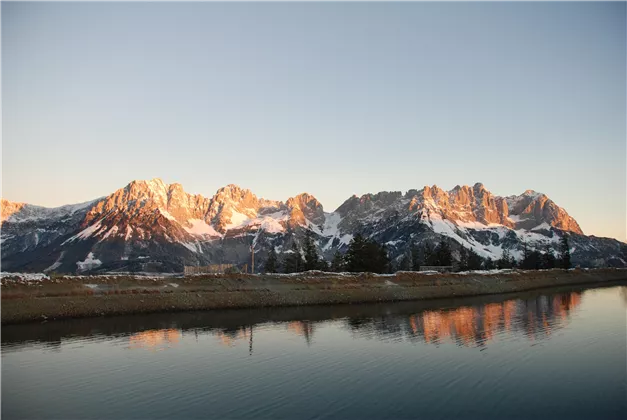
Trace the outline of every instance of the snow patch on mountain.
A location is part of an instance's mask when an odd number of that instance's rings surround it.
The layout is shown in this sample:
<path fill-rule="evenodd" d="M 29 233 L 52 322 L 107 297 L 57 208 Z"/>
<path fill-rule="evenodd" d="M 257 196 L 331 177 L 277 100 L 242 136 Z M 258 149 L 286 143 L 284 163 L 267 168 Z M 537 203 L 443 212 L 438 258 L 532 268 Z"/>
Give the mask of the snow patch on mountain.
<path fill-rule="evenodd" d="M 550 230 L 551 228 L 551 227 L 548 223 L 544 222 L 543 223 L 531 229 L 532 231 L 541 230 Z"/>
<path fill-rule="evenodd" d="M 101 260 L 95 258 L 94 252 L 90 252 L 84 261 L 79 261 L 76 263 L 78 267 L 78 271 L 83 271 L 92 269 L 97 267 L 102 264 Z"/>
<path fill-rule="evenodd" d="M 249 220 L 249 217 L 242 213 L 236 211 L 232 211 L 232 212 L 229 223 L 225 225 L 225 230 L 229 230 L 241 227 L 245 222 Z"/>
<path fill-rule="evenodd" d="M 160 208 L 161 209 L 158 209 L 163 216 L 170 220 L 176 221 L 174 220 L 176 220 L 174 216 L 172 216 L 169 212 L 165 210 Z"/>
<path fill-rule="evenodd" d="M 54 263 L 50 266 L 43 270 L 44 273 L 55 270 L 56 269 L 63 263 L 61 262 L 65 254 L 65 251 L 62 251 L 60 255 Z"/>
<path fill-rule="evenodd" d="M 192 226 L 190 227 L 184 226 L 184 229 L 189 233 L 193 235 L 207 235 L 213 237 L 222 237 L 222 235 L 216 231 L 214 227 L 208 224 L 202 219 L 189 219 L 188 222 Z"/>
<path fill-rule="evenodd" d="M 61 244 L 61 245 L 65 245 L 66 243 L 71 242 L 77 239 L 81 239 L 80 240 L 89 238 L 91 236 L 102 227 L 102 220 L 101 220 L 86 228 L 77 234 L 68 239 Z"/>
<path fill-rule="evenodd" d="M 60 219 L 71 216 L 78 211 L 86 208 L 92 205 L 100 199 L 80 203 L 61 206 L 62 207 L 50 208 L 27 204 L 26 204 L 20 209 L 6 218 L 6 221 L 10 222 L 19 223 L 30 222 L 48 219 Z"/>
<path fill-rule="evenodd" d="M 202 253 L 202 248 L 199 242 L 197 241 L 195 242 L 181 242 L 181 246 L 182 245 L 189 250 L 195 253 Z"/>
<path fill-rule="evenodd" d="M 240 224 L 239 228 L 256 228 L 264 231 L 268 233 L 281 233 L 285 231 L 285 229 L 281 222 L 287 222 L 289 217 L 287 213 L 282 211 L 275 212 L 259 216 L 255 218 L 251 218 Z"/>
<path fill-rule="evenodd" d="M 323 225 L 323 229 L 322 234 L 327 237 L 330 236 L 336 237 L 339 233 L 339 229 L 338 226 L 342 219 L 341 215 L 336 212 L 332 212 L 334 213 L 329 213 L 325 214 L 325 221 Z"/>
<path fill-rule="evenodd" d="M 117 227 L 119 226 L 113 226 L 103 235 L 99 241 L 100 242 L 101 242 L 107 238 L 112 235 L 115 236 L 117 233 L 119 228 Z"/>

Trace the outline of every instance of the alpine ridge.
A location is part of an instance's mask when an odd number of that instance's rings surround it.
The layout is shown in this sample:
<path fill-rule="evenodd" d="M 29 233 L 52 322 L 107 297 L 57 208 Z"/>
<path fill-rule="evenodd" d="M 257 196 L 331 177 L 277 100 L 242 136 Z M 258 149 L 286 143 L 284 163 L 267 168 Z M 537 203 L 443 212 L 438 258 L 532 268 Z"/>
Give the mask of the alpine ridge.
<path fill-rule="evenodd" d="M 382 192 L 350 197 L 333 212 L 325 212 L 321 203 L 310 194 L 302 193 L 283 202 L 260 198 L 250 191 L 231 184 L 221 188 L 210 198 L 185 192 L 180 183 L 165 184 L 161 179 L 135 181 L 107 196 L 86 203 L 49 208 L 2 200 L 1 235 L 2 271 L 93 272 L 182 271 L 184 265 L 204 265 L 212 263 L 245 263 L 250 261 L 250 246 L 255 247 L 256 271 L 263 270 L 263 263 L 272 246 L 278 254 L 290 253 L 294 241 L 300 247 L 306 230 L 313 232 L 319 252 L 328 262 L 337 251 L 343 252 L 357 232 L 385 245 L 393 262 L 399 260 L 414 245 L 434 244 L 443 239 L 449 242 L 455 253 L 464 247 L 472 249 L 483 257 L 498 260 L 505 251 L 517 259 L 521 259 L 523 247 L 556 254 L 559 240 L 565 233 L 569 234 L 573 264 L 586 267 L 627 266 L 627 245 L 614 239 L 585 236 L 578 223 L 546 195 L 530 190 L 518 195 L 503 197 L 495 196 L 480 183 L 470 186 L 457 186 L 448 192 L 435 185 L 403 192 Z"/>

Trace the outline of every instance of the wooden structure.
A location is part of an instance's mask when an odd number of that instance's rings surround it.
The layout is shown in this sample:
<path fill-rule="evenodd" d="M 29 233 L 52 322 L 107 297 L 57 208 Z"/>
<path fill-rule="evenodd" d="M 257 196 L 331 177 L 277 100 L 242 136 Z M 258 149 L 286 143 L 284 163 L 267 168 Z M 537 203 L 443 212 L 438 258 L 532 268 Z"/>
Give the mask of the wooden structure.
<path fill-rule="evenodd" d="M 452 265 L 450 266 L 420 266 L 419 271 L 431 271 L 446 272 L 450 272 L 457 271 L 456 267 Z"/>
<path fill-rule="evenodd" d="M 184 275 L 197 274 L 204 274 L 206 273 L 211 274 L 218 274 L 225 273 L 226 271 L 235 267 L 236 269 L 236 264 L 211 264 L 207 266 L 184 266 Z"/>

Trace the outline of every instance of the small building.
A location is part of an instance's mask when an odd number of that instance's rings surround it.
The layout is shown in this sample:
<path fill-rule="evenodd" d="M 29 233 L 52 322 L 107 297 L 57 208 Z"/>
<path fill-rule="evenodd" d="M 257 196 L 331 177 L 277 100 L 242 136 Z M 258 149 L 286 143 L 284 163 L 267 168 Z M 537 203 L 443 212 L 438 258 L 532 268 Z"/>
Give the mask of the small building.
<path fill-rule="evenodd" d="M 237 270 L 236 264 L 212 264 L 205 266 L 184 266 L 184 275 L 199 274 L 222 274 L 228 271 Z"/>
<path fill-rule="evenodd" d="M 456 266 L 452 265 L 448 266 L 420 266 L 419 271 L 429 271 L 448 272 L 452 272 L 457 271 L 457 270 Z"/>

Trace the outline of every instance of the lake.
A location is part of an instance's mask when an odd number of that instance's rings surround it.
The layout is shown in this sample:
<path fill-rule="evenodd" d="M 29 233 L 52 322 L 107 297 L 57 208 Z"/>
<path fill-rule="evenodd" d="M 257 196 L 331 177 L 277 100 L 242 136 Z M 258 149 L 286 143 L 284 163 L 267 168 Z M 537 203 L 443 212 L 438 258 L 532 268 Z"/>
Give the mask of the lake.
<path fill-rule="evenodd" d="M 525 418 L 627 418 L 627 286 L 601 288 L 563 288 L 501 296 L 421 302 L 160 314 L 58 321 L 2 327 L 2 418 L 177 418 L 295 418 Z"/>

